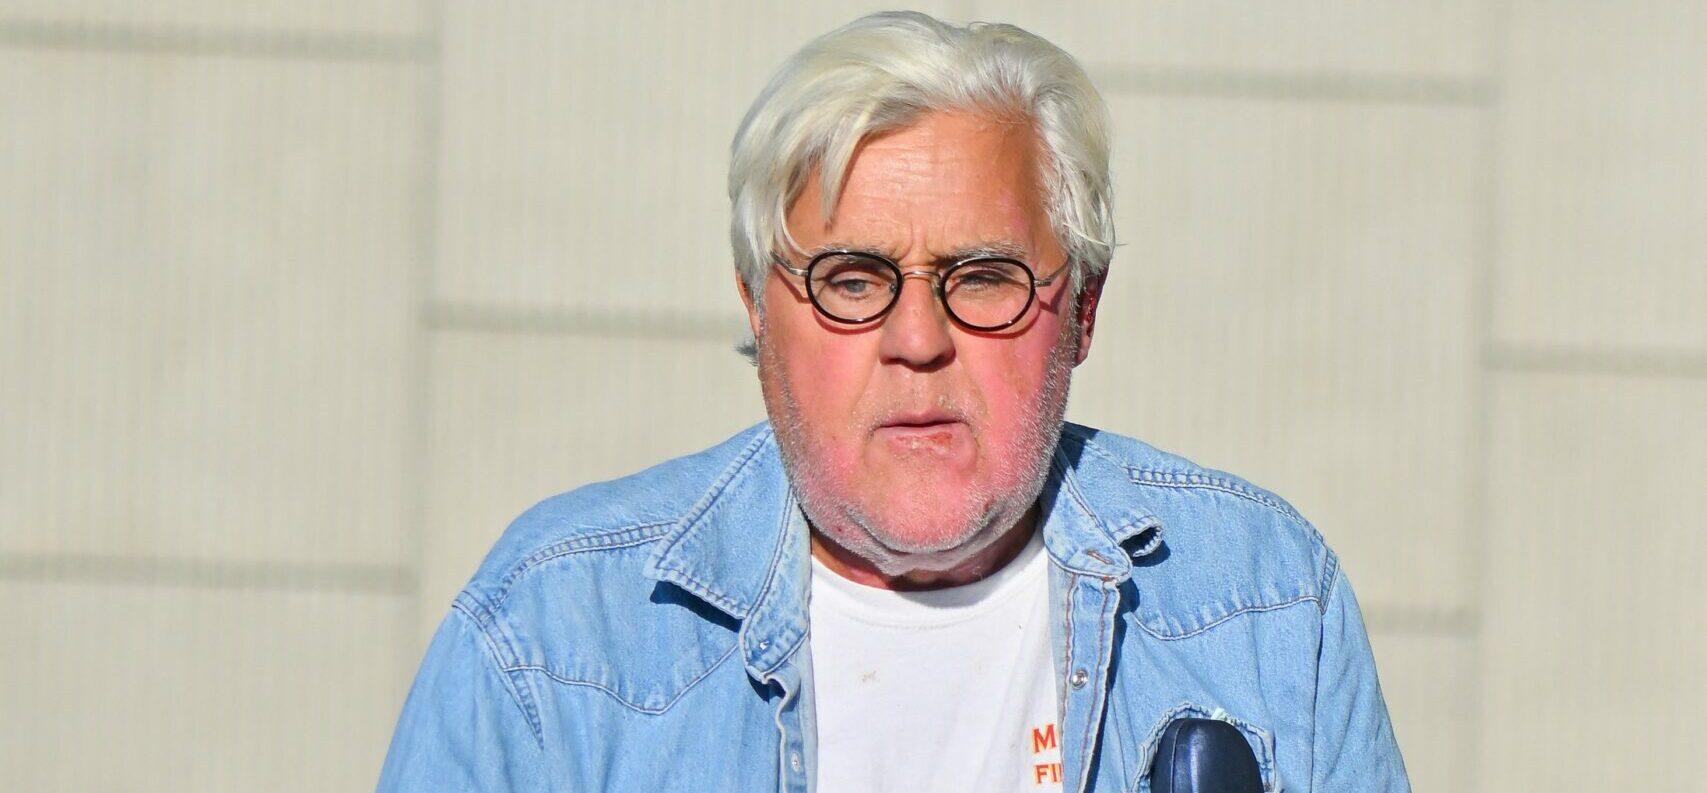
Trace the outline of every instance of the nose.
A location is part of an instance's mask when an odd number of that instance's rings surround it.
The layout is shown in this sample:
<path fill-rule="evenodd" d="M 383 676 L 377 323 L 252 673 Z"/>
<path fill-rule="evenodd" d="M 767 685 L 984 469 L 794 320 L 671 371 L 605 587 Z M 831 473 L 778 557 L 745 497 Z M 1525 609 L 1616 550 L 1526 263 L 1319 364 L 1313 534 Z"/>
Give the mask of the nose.
<path fill-rule="evenodd" d="M 926 272 L 906 272 L 902 274 L 897 301 L 883 320 L 879 352 L 883 362 L 900 364 L 916 370 L 934 370 L 947 364 L 953 358 L 954 346 L 949 331 L 949 320 L 936 295 L 933 274 Z M 908 281 L 916 277 L 919 283 L 909 290 Z"/>

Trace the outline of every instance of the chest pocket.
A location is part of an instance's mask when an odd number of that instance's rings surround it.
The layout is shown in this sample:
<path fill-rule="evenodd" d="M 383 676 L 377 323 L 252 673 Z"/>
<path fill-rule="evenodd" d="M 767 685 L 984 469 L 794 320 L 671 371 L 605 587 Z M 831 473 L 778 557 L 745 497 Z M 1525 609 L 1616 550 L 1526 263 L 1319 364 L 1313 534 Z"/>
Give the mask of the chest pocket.
<path fill-rule="evenodd" d="M 1221 781 L 1212 789 L 1229 793 L 1277 793 L 1273 733 L 1217 708 L 1213 710 L 1187 701 L 1167 711 L 1156 723 L 1140 751 L 1140 774 L 1135 789 L 1141 793 L 1189 793 L 1186 789 L 1175 786 L 1174 781 L 1185 776 L 1186 766 L 1208 764 L 1212 766 L 1199 775 Z M 1191 752 L 1191 757 L 1172 756 L 1164 759 L 1162 766 L 1179 772 L 1165 778 L 1156 777 L 1158 752 Z M 1205 728 L 1193 720 L 1231 726 L 1231 732 Z M 1229 745 L 1225 739 L 1233 734 L 1246 746 Z M 1181 745 L 1181 739 L 1192 745 Z"/>

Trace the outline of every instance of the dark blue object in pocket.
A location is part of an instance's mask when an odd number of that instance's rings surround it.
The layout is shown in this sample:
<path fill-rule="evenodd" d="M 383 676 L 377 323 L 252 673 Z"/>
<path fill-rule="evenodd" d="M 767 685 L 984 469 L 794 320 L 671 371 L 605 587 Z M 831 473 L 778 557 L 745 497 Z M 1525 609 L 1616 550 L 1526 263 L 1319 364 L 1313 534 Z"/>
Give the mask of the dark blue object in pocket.
<path fill-rule="evenodd" d="M 1262 793 L 1263 787 L 1259 767 L 1250 745 L 1238 729 L 1225 721 L 1200 718 L 1179 718 L 1170 723 L 1160 737 L 1151 771 L 1151 793 Z"/>

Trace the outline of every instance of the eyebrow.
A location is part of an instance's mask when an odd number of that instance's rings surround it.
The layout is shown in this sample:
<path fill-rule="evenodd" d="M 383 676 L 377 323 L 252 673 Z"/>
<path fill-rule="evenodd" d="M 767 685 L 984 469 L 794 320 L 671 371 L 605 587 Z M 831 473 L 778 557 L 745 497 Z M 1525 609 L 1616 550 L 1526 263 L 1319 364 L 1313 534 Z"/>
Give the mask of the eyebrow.
<path fill-rule="evenodd" d="M 941 266 L 968 259 L 989 257 L 1010 258 L 1025 261 L 1029 249 L 1012 240 L 990 240 L 959 247 L 933 258 L 933 264 Z M 894 260 L 893 250 L 874 246 L 833 242 L 817 246 L 804 252 L 807 259 L 832 251 L 848 251 L 875 255 Z"/>

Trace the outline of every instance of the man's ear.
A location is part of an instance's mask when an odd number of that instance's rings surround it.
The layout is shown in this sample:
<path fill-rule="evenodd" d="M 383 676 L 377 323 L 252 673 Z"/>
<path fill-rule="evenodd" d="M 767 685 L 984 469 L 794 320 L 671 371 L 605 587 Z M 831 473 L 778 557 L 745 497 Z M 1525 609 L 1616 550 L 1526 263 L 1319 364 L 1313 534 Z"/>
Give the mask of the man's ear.
<path fill-rule="evenodd" d="M 751 332 L 755 338 L 759 333 L 762 323 L 762 319 L 759 313 L 760 308 L 745 279 L 738 268 L 734 271 L 738 291 L 745 306 L 748 315 Z"/>
<path fill-rule="evenodd" d="M 1107 274 L 1106 270 L 1101 274 L 1086 279 L 1078 297 L 1077 318 L 1079 336 L 1075 366 L 1081 363 L 1087 358 L 1095 327 L 1096 313 Z"/>

